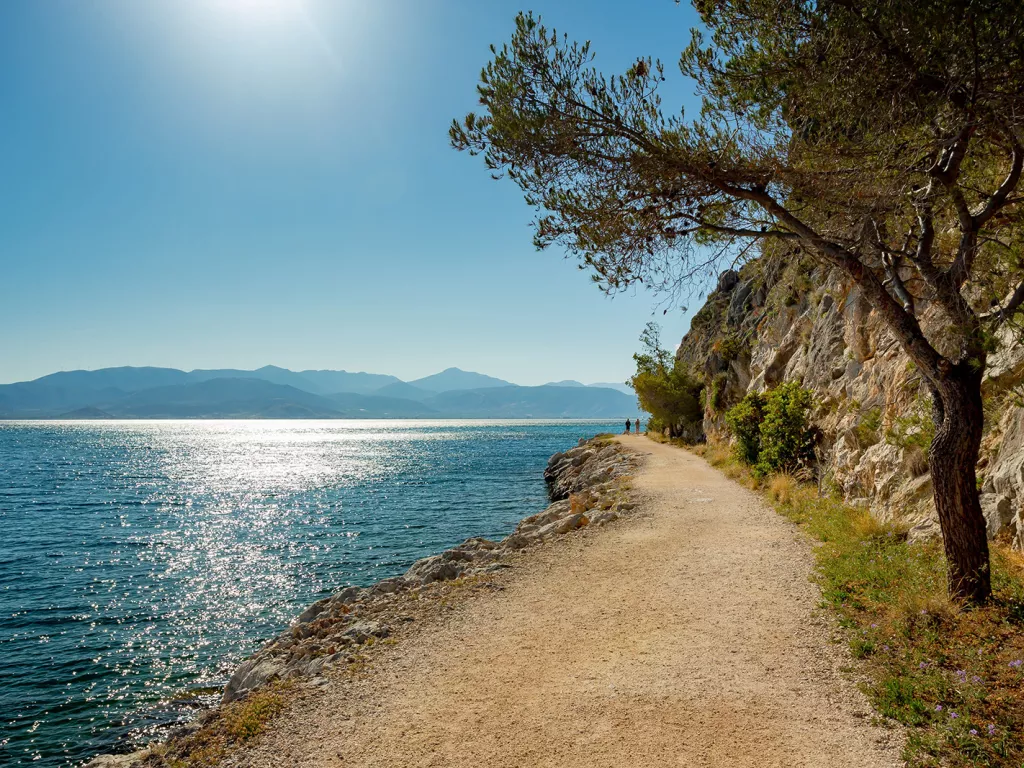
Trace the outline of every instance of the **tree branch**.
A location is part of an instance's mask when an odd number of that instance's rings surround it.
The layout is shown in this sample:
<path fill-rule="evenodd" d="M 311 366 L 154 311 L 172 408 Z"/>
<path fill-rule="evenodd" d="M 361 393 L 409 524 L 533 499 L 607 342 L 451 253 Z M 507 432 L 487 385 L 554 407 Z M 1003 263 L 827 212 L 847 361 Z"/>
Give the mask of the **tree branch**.
<path fill-rule="evenodd" d="M 854 255 L 841 246 L 827 239 L 793 214 L 766 192 L 733 187 L 723 187 L 723 191 L 740 198 L 754 201 L 797 234 L 804 243 L 829 263 L 838 268 L 861 287 L 867 300 L 882 317 L 924 375 L 934 381 L 940 380 L 950 365 L 930 343 L 925 336 L 916 317 L 899 304 L 889 293 L 873 271 Z"/>
<path fill-rule="evenodd" d="M 1019 182 L 1024 164 L 1024 153 L 1019 142 L 1011 132 L 1012 149 L 1011 154 L 1011 166 L 1006 177 L 979 212 L 972 215 L 968 214 L 967 223 L 961 222 L 961 238 L 956 257 L 947 271 L 950 287 L 958 293 L 960 288 L 968 279 L 979 250 L 978 241 L 978 234 L 982 226 L 1004 207 L 1009 196 Z"/>
<path fill-rule="evenodd" d="M 993 311 L 984 315 L 980 318 L 982 322 L 993 322 L 997 325 L 1003 322 L 1007 319 L 1012 316 L 1014 312 L 1024 304 L 1024 282 L 1021 282 L 1013 293 L 1005 306 L 1000 307 Z"/>
<path fill-rule="evenodd" d="M 1024 162 L 1024 152 L 1019 141 L 1011 134 L 1012 145 L 1011 158 L 1011 167 L 1006 177 L 999 187 L 989 198 L 985 205 L 973 218 L 975 225 L 980 228 L 1002 208 L 1006 205 L 1010 193 L 1014 191 L 1020 179 Z"/>

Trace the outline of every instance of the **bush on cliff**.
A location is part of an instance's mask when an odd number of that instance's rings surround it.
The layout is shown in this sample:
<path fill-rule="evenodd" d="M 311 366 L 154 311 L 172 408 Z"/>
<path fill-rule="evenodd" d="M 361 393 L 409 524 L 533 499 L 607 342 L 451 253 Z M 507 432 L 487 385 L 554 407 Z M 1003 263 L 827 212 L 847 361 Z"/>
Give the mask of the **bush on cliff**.
<path fill-rule="evenodd" d="M 749 466 L 757 463 L 761 448 L 760 426 L 764 418 L 763 411 L 765 404 L 765 397 L 759 392 L 750 392 L 738 403 L 726 412 L 725 417 L 726 423 L 736 440 L 736 452 L 739 459 Z"/>
<path fill-rule="evenodd" d="M 755 474 L 762 476 L 777 472 L 793 472 L 813 457 L 813 436 L 808 417 L 812 401 L 811 392 L 790 381 L 766 393 L 750 393 L 739 403 L 726 413 L 726 422 L 737 441 L 737 455 L 745 463 L 753 466 Z"/>
<path fill-rule="evenodd" d="M 779 386 L 768 393 L 765 399 L 764 418 L 760 426 L 761 440 L 761 449 L 755 469 L 762 475 L 778 472 L 794 471 L 813 457 L 813 435 L 810 428 L 808 416 L 812 403 L 811 392 L 791 382 Z"/>
<path fill-rule="evenodd" d="M 650 322 L 641 335 L 642 351 L 634 355 L 637 371 L 630 382 L 637 394 L 640 407 L 653 416 L 648 425 L 649 430 L 656 428 L 668 429 L 671 437 L 683 436 L 696 442 L 702 432 L 701 382 L 690 373 L 687 367 L 661 346 L 658 326 Z"/>

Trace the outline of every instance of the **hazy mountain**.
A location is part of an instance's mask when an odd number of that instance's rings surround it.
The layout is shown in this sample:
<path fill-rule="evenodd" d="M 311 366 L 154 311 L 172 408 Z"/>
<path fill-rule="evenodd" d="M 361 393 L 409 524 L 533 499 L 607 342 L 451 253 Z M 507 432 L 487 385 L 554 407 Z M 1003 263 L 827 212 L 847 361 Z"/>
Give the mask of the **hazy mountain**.
<path fill-rule="evenodd" d="M 125 395 L 125 391 L 115 388 L 93 389 L 79 389 L 72 387 L 56 386 L 45 383 L 25 382 L 0 386 L 0 418 L 40 418 L 55 417 L 65 412 L 76 410 L 90 405 L 100 399 L 113 399 Z"/>
<path fill-rule="evenodd" d="M 115 402 L 103 404 L 103 410 L 119 418 L 411 418 L 438 416 L 436 411 L 421 403 L 408 400 L 344 393 L 322 396 L 289 386 L 251 378 L 219 378 L 189 384 L 158 388 L 132 393 Z"/>
<path fill-rule="evenodd" d="M 618 383 L 602 383 L 584 384 L 575 380 L 565 380 L 557 382 L 551 382 L 544 386 L 567 387 L 587 387 L 612 389 L 631 396 L 635 395 L 634 390 L 626 384 Z"/>
<path fill-rule="evenodd" d="M 379 396 L 392 397 L 421 401 L 433 396 L 436 392 L 425 390 L 408 383 L 400 381 L 396 381 L 375 391 L 374 394 Z"/>
<path fill-rule="evenodd" d="M 189 372 L 169 368 L 127 367 L 61 372 L 48 375 L 32 381 L 0 386 L 0 417 L 15 418 L 52 418 L 105 403 L 118 402 L 127 395 L 159 388 L 226 379 L 254 379 L 291 387 L 304 392 L 325 395 L 345 391 L 372 391 L 387 383 L 400 381 L 392 376 L 338 371 L 306 371 L 299 373 L 275 366 L 266 366 L 255 371 L 232 369 L 199 369 Z"/>
<path fill-rule="evenodd" d="M 268 365 L 252 371 L 240 369 L 196 369 L 186 374 L 186 382 L 194 383 L 218 379 L 236 379 L 240 378 L 261 380 L 280 385 L 290 386 L 307 391 L 313 391 L 308 381 L 300 374 L 287 369 L 272 365 Z"/>
<path fill-rule="evenodd" d="M 581 418 L 619 417 L 636 411 L 634 396 L 609 388 L 585 386 L 573 380 L 540 387 L 520 387 L 486 375 L 452 368 L 409 384 L 387 375 L 333 371 L 293 371 L 275 366 L 266 366 L 255 371 L 232 369 L 201 369 L 188 372 L 165 368 L 112 368 L 93 371 L 71 371 L 52 374 L 33 381 L 0 386 L 0 418 L 418 418 L 443 417 L 504 418 L 554 417 Z M 336 385 L 341 389 L 323 391 Z"/>
<path fill-rule="evenodd" d="M 187 374 L 188 381 L 203 381 L 218 378 L 254 378 L 294 387 L 317 394 L 327 395 L 339 392 L 347 392 L 359 394 L 370 394 L 386 385 L 400 381 L 396 376 L 328 370 L 308 370 L 297 372 L 271 365 L 251 371 L 236 369 L 198 369 Z"/>
<path fill-rule="evenodd" d="M 635 392 L 629 385 L 622 383 L 594 383 L 586 386 L 598 388 L 605 388 L 614 389 L 635 398 Z"/>
<path fill-rule="evenodd" d="M 438 393 L 454 390 L 462 390 L 479 389 L 491 387 L 503 387 L 514 386 L 509 382 L 482 374 L 466 371 L 456 368 L 449 368 L 441 372 L 408 383 L 416 388 Z"/>
<path fill-rule="evenodd" d="M 341 411 L 351 418 L 432 418 L 441 416 L 436 410 L 421 402 L 397 397 L 388 397 L 372 395 L 363 395 L 351 393 L 337 393 L 326 398 L 336 405 Z"/>
<path fill-rule="evenodd" d="M 362 394 L 373 394 L 383 387 L 395 383 L 403 383 L 396 377 L 391 375 L 375 374 L 370 373 L 327 370 L 305 370 L 297 374 L 316 388 L 309 390 L 322 394 L 344 392 Z"/>
<path fill-rule="evenodd" d="M 119 389 L 127 392 L 185 382 L 187 374 L 179 369 L 152 367 L 131 367 L 125 366 L 89 371 L 85 370 L 65 371 L 50 374 L 23 384 L 33 384 L 43 387 L 54 387 L 79 391 L 95 391 L 105 389 Z"/>
<path fill-rule="evenodd" d="M 61 414 L 58 418 L 65 420 L 74 420 L 78 419 L 87 420 L 96 420 L 113 418 L 112 414 L 97 408 L 89 406 L 71 411 L 67 413 Z"/>
<path fill-rule="evenodd" d="M 0 415 L 11 417 L 57 417 L 67 413 L 95 406 L 98 402 L 113 402 L 133 392 L 188 383 L 189 374 L 178 369 L 149 367 L 117 367 L 91 371 L 79 370 L 54 373 L 31 381 L 0 386 Z"/>
<path fill-rule="evenodd" d="M 426 404 L 448 416 L 471 418 L 619 418 L 634 414 L 636 410 L 635 400 L 613 389 L 582 387 L 558 387 L 552 386 L 524 387 L 523 386 L 491 387 L 481 389 L 448 391 L 427 399 Z"/>
<path fill-rule="evenodd" d="M 97 403 L 97 407 L 118 418 L 337 418 L 344 415 L 336 404 L 327 398 L 289 386 L 253 378 L 216 378 L 205 381 L 152 388 L 128 394 L 114 401 Z"/>
<path fill-rule="evenodd" d="M 33 418 L 38 417 L 53 417 L 95 404 L 99 399 L 110 400 L 133 391 L 184 382 L 187 375 L 178 369 L 144 367 L 119 367 L 88 371 L 81 370 L 53 373 L 29 382 L 22 382 L 0 386 L 0 416 Z"/>

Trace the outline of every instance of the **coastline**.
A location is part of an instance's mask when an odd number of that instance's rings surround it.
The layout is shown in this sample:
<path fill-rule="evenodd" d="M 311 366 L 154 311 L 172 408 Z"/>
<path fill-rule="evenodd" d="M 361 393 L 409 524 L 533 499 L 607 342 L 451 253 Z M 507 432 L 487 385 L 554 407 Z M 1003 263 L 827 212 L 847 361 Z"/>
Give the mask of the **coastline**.
<path fill-rule="evenodd" d="M 224 689 L 220 704 L 203 712 L 192 721 L 169 732 L 163 741 L 126 755 L 100 755 L 87 762 L 84 768 L 123 768 L 143 764 L 149 766 L 213 764 L 227 758 L 234 749 L 274 724 L 274 718 L 284 710 L 291 698 L 326 684 L 328 677 L 339 675 L 358 676 L 375 655 L 375 649 L 395 644 L 426 619 L 479 592 L 502 589 L 503 572 L 516 568 L 537 546 L 576 531 L 605 525 L 634 510 L 628 479 L 641 462 L 638 454 L 605 437 L 594 437 L 550 458 L 544 474 L 551 504 L 542 511 L 521 519 L 514 531 L 499 542 L 475 537 L 440 553 L 418 560 L 401 576 L 385 579 L 369 587 L 348 587 L 307 607 L 293 620 L 292 624 L 237 667 Z M 249 710 L 260 710 L 255 724 L 249 724 Z M 240 714 L 246 725 L 237 729 Z"/>

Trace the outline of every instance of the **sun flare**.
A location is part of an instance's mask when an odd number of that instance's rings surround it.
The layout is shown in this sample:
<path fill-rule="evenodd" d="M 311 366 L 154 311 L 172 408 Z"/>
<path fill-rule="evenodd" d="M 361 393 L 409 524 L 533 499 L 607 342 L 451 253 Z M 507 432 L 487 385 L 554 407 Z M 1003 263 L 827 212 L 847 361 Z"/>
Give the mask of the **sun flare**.
<path fill-rule="evenodd" d="M 214 5 L 221 13 L 244 21 L 260 23 L 268 23 L 276 21 L 288 16 L 293 16 L 302 11 L 302 0 L 215 0 Z"/>

